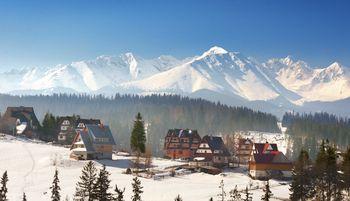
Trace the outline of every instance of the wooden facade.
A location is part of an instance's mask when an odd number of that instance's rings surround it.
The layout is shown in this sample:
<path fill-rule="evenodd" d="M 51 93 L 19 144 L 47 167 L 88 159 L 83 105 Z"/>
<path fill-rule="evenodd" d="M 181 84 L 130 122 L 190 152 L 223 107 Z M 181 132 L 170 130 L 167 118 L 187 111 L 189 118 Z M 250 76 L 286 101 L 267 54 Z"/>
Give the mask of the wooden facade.
<path fill-rule="evenodd" d="M 292 176 L 291 171 L 293 166 L 291 160 L 290 162 L 282 152 L 278 151 L 277 144 L 272 144 L 267 142 L 265 143 L 254 143 L 253 151 L 249 163 L 249 173 L 252 178 L 257 179 L 268 179 L 272 178 L 283 179 L 288 179 Z"/>
<path fill-rule="evenodd" d="M 230 161 L 230 154 L 223 141 L 221 137 L 215 136 L 208 136 L 208 135 L 203 137 L 199 146 L 195 153 L 195 157 L 198 158 L 204 158 L 206 162 L 207 161 L 211 161 L 212 162 L 214 166 L 219 166 L 217 167 L 223 166 L 227 166 Z"/>
<path fill-rule="evenodd" d="M 254 144 L 252 140 L 247 138 L 245 139 L 239 139 L 238 142 L 238 146 L 236 155 L 238 159 L 238 163 L 240 164 L 244 164 L 244 165 L 248 164 L 251 154 L 253 150 L 253 144 Z"/>
<path fill-rule="evenodd" d="M 170 129 L 167 134 L 165 138 L 164 150 L 165 154 L 166 157 L 174 159 L 188 159 L 192 158 L 200 143 L 201 139 L 197 131 L 196 130 L 184 129 Z"/>

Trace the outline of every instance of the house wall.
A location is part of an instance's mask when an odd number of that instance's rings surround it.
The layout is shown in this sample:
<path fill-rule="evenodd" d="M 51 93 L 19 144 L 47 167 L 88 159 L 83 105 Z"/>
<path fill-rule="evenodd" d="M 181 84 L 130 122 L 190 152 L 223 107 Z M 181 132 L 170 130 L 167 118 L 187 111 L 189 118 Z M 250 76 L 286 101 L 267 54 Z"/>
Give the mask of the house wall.
<path fill-rule="evenodd" d="M 291 171 L 292 167 L 293 167 L 291 163 L 281 164 L 258 164 L 254 162 L 250 162 L 249 165 L 249 170 L 276 170 L 287 171 Z"/>
<path fill-rule="evenodd" d="M 174 159 L 183 158 L 192 158 L 193 156 L 193 151 L 190 149 L 167 149 L 165 155 L 170 158 Z"/>

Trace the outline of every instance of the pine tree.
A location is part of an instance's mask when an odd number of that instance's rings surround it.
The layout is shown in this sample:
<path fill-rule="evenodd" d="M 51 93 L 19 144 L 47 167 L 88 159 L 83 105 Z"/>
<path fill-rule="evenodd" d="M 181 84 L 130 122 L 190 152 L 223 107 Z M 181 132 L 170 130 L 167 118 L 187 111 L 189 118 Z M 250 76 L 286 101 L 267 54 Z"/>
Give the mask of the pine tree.
<path fill-rule="evenodd" d="M 273 195 L 270 189 L 269 181 L 267 181 L 264 190 L 263 188 L 264 194 L 261 199 L 261 200 L 265 201 L 269 201 L 270 199 Z"/>
<path fill-rule="evenodd" d="M 6 170 L 3 174 L 3 176 L 1 178 L 0 185 L 1 183 L 0 194 L 0 201 L 7 201 L 7 193 L 8 191 L 7 186 L 7 182 L 9 181 L 7 173 L 7 172 Z"/>
<path fill-rule="evenodd" d="M 91 161 L 90 161 L 83 167 L 82 174 L 80 177 L 80 180 L 77 184 L 76 190 L 74 198 L 75 201 L 83 201 L 87 200 L 89 201 L 93 201 L 94 197 L 94 186 L 96 179 L 96 168 L 93 162 Z"/>
<path fill-rule="evenodd" d="M 131 196 L 132 201 L 141 201 L 141 194 L 143 193 L 142 189 L 143 187 L 141 185 L 141 181 L 136 177 L 133 178 L 132 188 L 133 193 L 132 198 Z"/>
<path fill-rule="evenodd" d="M 316 194 L 316 198 L 321 201 L 325 201 L 326 199 L 326 193 L 325 195 L 326 189 L 325 177 L 326 173 L 326 165 L 327 158 L 326 149 L 326 145 L 324 140 L 322 140 L 316 160 L 315 165 L 314 172 L 315 170 L 315 178 L 316 178 L 315 182 Z"/>
<path fill-rule="evenodd" d="M 350 197 L 350 147 L 348 147 L 347 150 L 344 155 L 343 160 L 341 167 L 341 169 L 343 173 L 343 178 L 342 178 L 344 181 L 344 187 L 347 192 L 349 197 Z"/>
<path fill-rule="evenodd" d="M 241 199 L 241 195 L 238 191 L 237 186 L 237 184 L 234 189 L 229 192 L 230 197 L 229 201 L 240 201 Z"/>
<path fill-rule="evenodd" d="M 174 201 L 183 201 L 180 195 L 177 195 Z"/>
<path fill-rule="evenodd" d="M 311 162 L 309 158 L 308 152 L 302 149 L 299 155 L 298 160 L 294 166 L 293 170 L 292 181 L 290 188 L 291 193 L 290 198 L 293 201 L 300 201 L 298 200 L 304 201 L 313 197 L 315 193 L 313 183 L 311 166 Z"/>
<path fill-rule="evenodd" d="M 106 170 L 106 166 L 104 164 L 102 168 L 99 172 L 98 176 L 94 185 L 94 199 L 96 199 L 100 201 L 109 201 L 112 199 L 111 195 L 108 191 L 110 187 L 110 181 L 109 177 L 110 173 Z"/>
<path fill-rule="evenodd" d="M 52 201 L 59 201 L 60 199 L 60 192 L 59 192 L 61 189 L 59 185 L 58 171 L 57 169 L 55 170 L 54 179 L 52 185 L 50 188 L 51 190 L 51 197 Z"/>
<path fill-rule="evenodd" d="M 22 201 L 27 201 L 26 195 L 27 194 L 23 193 Z"/>
<path fill-rule="evenodd" d="M 249 192 L 248 186 L 246 186 L 246 188 L 244 192 L 245 193 L 245 197 L 244 197 L 243 201 L 252 201 L 252 193 Z"/>
<path fill-rule="evenodd" d="M 221 201 L 225 201 L 226 193 L 224 189 L 224 182 L 222 179 L 219 186 L 220 191 L 221 192 L 217 195 Z"/>
<path fill-rule="evenodd" d="M 114 198 L 114 201 L 124 201 L 124 197 L 125 187 L 123 190 L 118 188 L 117 184 L 115 187 L 115 190 L 114 190 L 116 194 Z"/>
<path fill-rule="evenodd" d="M 213 200 L 212 196 L 209 200 L 209 201 L 213 201 Z"/>

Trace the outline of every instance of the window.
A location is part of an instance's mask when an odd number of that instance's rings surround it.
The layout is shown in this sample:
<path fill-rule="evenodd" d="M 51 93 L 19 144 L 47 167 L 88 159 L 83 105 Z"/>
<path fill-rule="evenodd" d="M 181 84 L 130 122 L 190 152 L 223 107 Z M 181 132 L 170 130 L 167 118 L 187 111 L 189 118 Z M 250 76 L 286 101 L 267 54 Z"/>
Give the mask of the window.
<path fill-rule="evenodd" d="M 68 120 L 64 120 L 62 124 L 65 125 L 70 125 L 70 122 Z"/>
<path fill-rule="evenodd" d="M 61 126 L 61 129 L 62 131 L 66 131 L 68 128 L 68 126 Z"/>

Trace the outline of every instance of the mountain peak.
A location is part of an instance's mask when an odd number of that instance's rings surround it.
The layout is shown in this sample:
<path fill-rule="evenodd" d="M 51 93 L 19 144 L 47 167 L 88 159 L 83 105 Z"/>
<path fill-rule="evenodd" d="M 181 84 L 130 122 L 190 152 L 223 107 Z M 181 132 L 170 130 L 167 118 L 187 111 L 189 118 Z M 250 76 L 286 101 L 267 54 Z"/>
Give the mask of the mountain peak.
<path fill-rule="evenodd" d="M 293 58 L 291 55 L 288 55 L 288 56 L 282 59 L 281 60 L 282 63 L 289 66 L 290 65 L 294 63 Z"/>
<path fill-rule="evenodd" d="M 212 47 L 207 51 L 202 54 L 199 58 L 203 58 L 207 56 L 214 55 L 216 55 L 225 54 L 229 52 L 224 49 L 218 46 L 214 46 Z"/>

